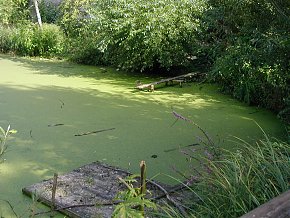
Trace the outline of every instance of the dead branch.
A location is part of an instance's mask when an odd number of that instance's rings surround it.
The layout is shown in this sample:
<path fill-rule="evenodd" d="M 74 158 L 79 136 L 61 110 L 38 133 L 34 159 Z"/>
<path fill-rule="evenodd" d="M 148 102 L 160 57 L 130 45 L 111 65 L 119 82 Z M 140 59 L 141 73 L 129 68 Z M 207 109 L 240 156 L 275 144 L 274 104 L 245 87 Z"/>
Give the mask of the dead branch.
<path fill-rule="evenodd" d="M 116 128 L 109 128 L 111 129 L 106 129 L 94 131 L 87 132 L 85 133 L 76 134 L 73 136 L 83 136 L 92 134 L 97 133 L 103 132 L 106 131 L 114 130 Z"/>
<path fill-rule="evenodd" d="M 147 182 L 148 182 L 153 185 L 159 188 L 164 194 L 168 200 L 170 202 L 180 211 L 183 216 L 187 217 L 187 214 L 182 206 L 183 205 L 181 205 L 172 198 L 171 197 L 169 194 L 169 192 L 159 184 L 153 181 L 148 180 Z"/>

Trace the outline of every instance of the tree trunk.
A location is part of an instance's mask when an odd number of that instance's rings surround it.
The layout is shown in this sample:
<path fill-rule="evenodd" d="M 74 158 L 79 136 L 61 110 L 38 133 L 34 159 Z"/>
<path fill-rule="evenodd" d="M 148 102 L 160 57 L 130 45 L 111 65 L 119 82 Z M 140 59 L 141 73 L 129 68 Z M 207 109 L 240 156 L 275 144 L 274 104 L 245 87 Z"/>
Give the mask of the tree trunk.
<path fill-rule="evenodd" d="M 37 0 L 33 0 L 36 14 L 37 18 L 37 21 L 40 27 L 41 29 L 42 27 L 42 23 L 41 16 L 39 10 L 38 4 Z"/>

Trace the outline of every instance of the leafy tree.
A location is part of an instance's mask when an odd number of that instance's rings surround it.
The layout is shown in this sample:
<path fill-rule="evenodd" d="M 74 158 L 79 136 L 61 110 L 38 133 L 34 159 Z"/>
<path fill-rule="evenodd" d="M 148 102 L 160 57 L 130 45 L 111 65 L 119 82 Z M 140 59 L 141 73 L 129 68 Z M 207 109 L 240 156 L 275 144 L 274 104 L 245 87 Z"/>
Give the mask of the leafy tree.
<path fill-rule="evenodd" d="M 214 0 L 208 0 L 208 10 L 204 13 L 203 18 L 204 29 L 202 33 L 206 52 L 212 65 L 212 77 L 222 85 L 223 90 L 233 94 L 237 98 L 242 100 L 250 104 L 260 105 L 276 111 L 279 111 L 286 107 L 286 100 L 289 95 L 289 89 L 290 63 L 288 58 L 290 54 L 290 16 L 290 2 L 266 0 L 258 1 L 245 0 L 241 1 L 233 0 L 220 1 Z"/>
<path fill-rule="evenodd" d="M 29 19 L 28 1 L 26 0 L 0 0 L 0 24 L 5 25 L 14 24 L 18 24 Z"/>
<path fill-rule="evenodd" d="M 93 0 L 64 0 L 61 4 L 60 6 L 61 14 L 59 23 L 64 30 L 67 35 L 71 37 L 75 37 L 92 32 L 95 30 L 89 28 L 90 26 L 90 13 L 92 5 L 91 5 Z"/>
<path fill-rule="evenodd" d="M 63 15 L 61 23 L 70 36 L 81 36 L 83 38 L 91 38 L 94 43 L 89 43 L 89 48 L 94 48 L 103 53 L 103 62 L 114 65 L 120 68 L 127 70 L 141 71 L 151 69 L 155 67 L 161 67 L 167 69 L 178 66 L 188 66 L 191 62 L 193 56 L 198 52 L 195 34 L 199 28 L 199 18 L 204 8 L 202 1 L 193 2 L 189 0 L 167 0 L 159 1 L 155 0 L 143 1 L 139 0 L 135 1 L 131 0 L 127 1 L 121 0 L 102 0 L 98 1 L 88 0 L 76 1 L 66 0 L 63 5 Z"/>

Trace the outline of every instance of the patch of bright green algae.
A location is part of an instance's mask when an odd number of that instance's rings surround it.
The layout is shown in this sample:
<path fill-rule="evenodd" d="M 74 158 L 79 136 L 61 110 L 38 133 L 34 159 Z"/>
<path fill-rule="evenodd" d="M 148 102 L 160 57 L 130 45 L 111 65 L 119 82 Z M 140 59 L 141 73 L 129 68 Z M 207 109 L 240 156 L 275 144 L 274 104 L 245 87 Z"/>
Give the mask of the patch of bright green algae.
<path fill-rule="evenodd" d="M 36 59 L 15 58 L 10 56 L 0 55 L 0 126 L 5 127 L 9 124 L 19 132 L 8 142 L 10 146 L 5 156 L 6 161 L 0 165 L 0 196 L 12 204 L 19 215 L 26 213 L 31 205 L 31 200 L 22 195 L 21 188 L 51 177 L 54 172 L 65 173 L 85 164 L 98 160 L 130 170 L 134 173 L 138 173 L 139 161 L 146 160 L 148 170 L 148 175 L 165 182 L 172 182 L 165 174 L 178 177 L 172 170 L 172 166 L 183 171 L 188 168 L 188 163 L 185 158 L 177 148 L 198 142 L 199 131 L 188 123 L 180 121 L 174 124 L 176 118 L 171 114 L 173 110 L 192 120 L 206 130 L 213 139 L 224 147 L 231 148 L 237 145 L 229 141 L 235 136 L 246 140 L 253 141 L 262 138 L 262 133 L 254 122 L 255 121 L 271 136 L 282 138 L 284 130 L 282 125 L 273 114 L 265 110 L 247 106 L 217 92 L 217 87 L 206 84 L 185 84 L 182 89 L 177 86 L 161 88 L 152 93 L 134 90 L 135 81 L 139 80 L 147 82 L 153 79 L 118 72 L 110 68 L 95 67 L 78 65 L 62 61 L 56 61 Z M 78 137 L 74 135 L 109 128 L 116 128 L 113 130 Z M 0 211 L 4 217 L 12 211 L 5 204 Z"/>

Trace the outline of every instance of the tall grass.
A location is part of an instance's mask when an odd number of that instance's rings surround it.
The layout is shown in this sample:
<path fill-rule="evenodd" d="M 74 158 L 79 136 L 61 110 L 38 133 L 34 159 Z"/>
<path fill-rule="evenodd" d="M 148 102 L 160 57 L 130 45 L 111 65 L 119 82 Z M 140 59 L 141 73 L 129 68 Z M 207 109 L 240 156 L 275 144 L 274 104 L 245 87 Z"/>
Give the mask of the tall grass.
<path fill-rule="evenodd" d="M 203 173 L 202 178 L 198 184 L 194 184 L 192 187 L 201 198 L 196 202 L 192 202 L 192 215 L 199 217 L 207 216 L 208 217 L 238 217 L 257 207 L 289 189 L 290 173 L 290 145 L 286 143 L 275 141 L 271 141 L 267 138 L 253 145 L 241 140 L 241 149 L 237 151 L 224 150 L 222 160 L 213 161 L 205 160 L 212 173 Z"/>
<path fill-rule="evenodd" d="M 0 52 L 6 53 L 11 52 L 19 55 L 34 56 L 41 56 L 48 57 L 59 56 L 62 54 L 64 46 L 64 36 L 62 30 L 57 26 L 53 24 L 43 24 L 43 28 L 39 29 L 35 24 L 30 23 L 26 23 L 22 25 L 8 27 L 0 25 Z"/>
<path fill-rule="evenodd" d="M 184 205 L 190 217 L 238 217 L 265 203 L 271 199 L 286 191 L 290 188 L 290 144 L 273 139 L 270 139 L 261 128 L 265 138 L 255 143 L 249 143 L 244 140 L 237 138 L 234 143 L 237 149 L 227 150 L 215 147 L 215 150 L 219 150 L 218 155 L 197 154 L 194 150 L 190 150 L 184 153 L 189 157 L 193 157 L 192 160 L 197 160 L 200 166 L 192 169 L 192 175 L 193 181 L 188 189 L 190 193 L 191 197 Z M 164 210 L 167 216 L 172 217 L 184 217 L 171 207 L 166 207 Z M 192 121 L 186 118 L 175 116 L 180 119 L 195 125 Z M 212 149 L 205 148 L 205 151 L 213 151 Z M 209 143 L 204 147 L 211 147 Z M 203 135 L 206 132 L 202 131 Z"/>

